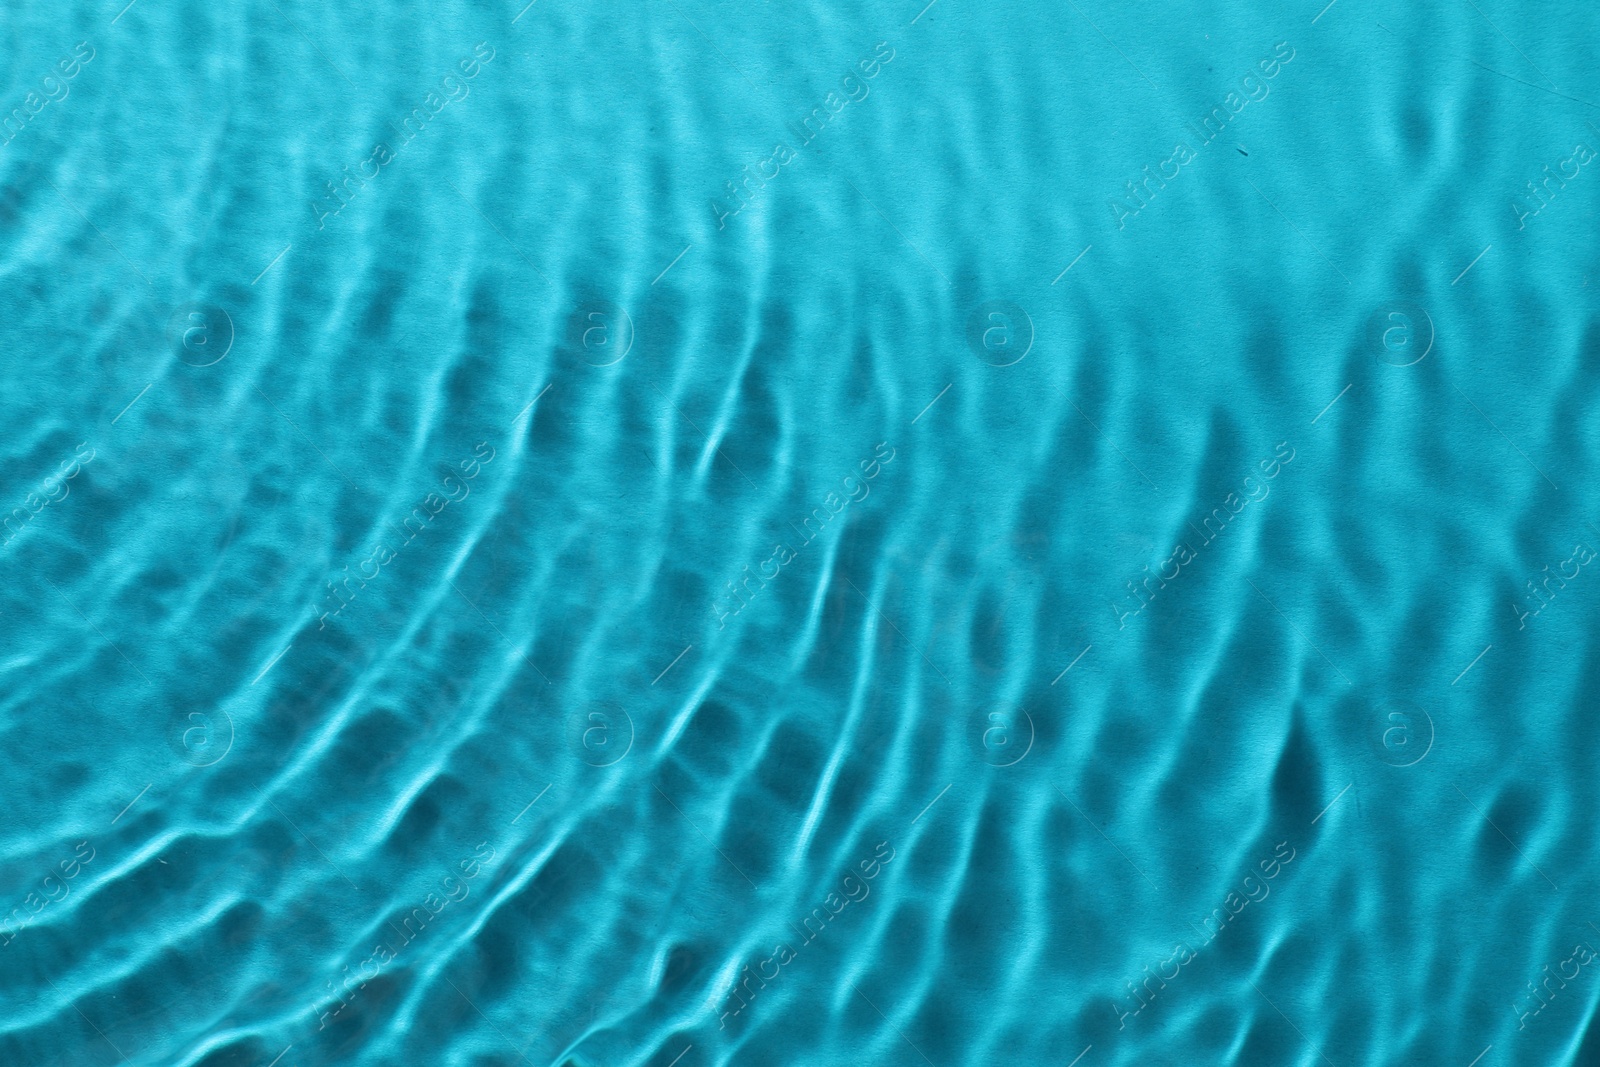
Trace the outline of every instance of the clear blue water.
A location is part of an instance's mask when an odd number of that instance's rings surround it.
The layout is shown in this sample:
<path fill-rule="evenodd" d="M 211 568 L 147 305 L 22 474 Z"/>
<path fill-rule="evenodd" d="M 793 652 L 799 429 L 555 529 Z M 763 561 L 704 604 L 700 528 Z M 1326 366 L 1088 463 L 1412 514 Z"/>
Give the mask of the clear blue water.
<path fill-rule="evenodd" d="M 709 1065 L 1600 1064 L 1595 765 L 1600 518 L 1597 8 L 1575 3 L 1104 5 L 946 0 L 823 6 L 693 0 L 365 5 L 104 0 L 8 6 L 0 177 L 1 514 L 0 1065 L 705 1067 Z"/>

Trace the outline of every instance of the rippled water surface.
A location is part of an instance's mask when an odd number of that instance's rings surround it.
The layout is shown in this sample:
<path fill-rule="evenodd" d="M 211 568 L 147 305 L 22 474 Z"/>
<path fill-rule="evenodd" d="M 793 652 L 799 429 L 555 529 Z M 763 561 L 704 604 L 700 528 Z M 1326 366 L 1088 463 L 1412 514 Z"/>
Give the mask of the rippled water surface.
<path fill-rule="evenodd" d="M 1600 229 L 1600 9 L 1575 2 L 1117 4 L 875 0 L 862 6 L 683 0 L 337 4 L 99 0 L 7 7 L 0 128 L 0 570 L 0 1064 L 30 1067 L 707 1067 L 711 1065 L 1542 1065 L 1600 1063 L 1596 808 L 1600 514 Z"/>

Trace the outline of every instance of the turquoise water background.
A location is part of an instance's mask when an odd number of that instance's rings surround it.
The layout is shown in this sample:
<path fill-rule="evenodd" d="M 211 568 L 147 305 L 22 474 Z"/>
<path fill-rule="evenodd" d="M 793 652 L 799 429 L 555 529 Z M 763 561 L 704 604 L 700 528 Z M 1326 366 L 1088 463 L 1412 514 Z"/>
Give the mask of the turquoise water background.
<path fill-rule="evenodd" d="M 707 1067 L 711 1065 L 1600 1064 L 1596 806 L 1600 507 L 1597 8 L 1489 0 L 1204 5 L 945 0 L 824 6 L 702 0 L 364 5 L 103 1 L 8 6 L 0 119 L 0 517 L 0 1065 Z"/>

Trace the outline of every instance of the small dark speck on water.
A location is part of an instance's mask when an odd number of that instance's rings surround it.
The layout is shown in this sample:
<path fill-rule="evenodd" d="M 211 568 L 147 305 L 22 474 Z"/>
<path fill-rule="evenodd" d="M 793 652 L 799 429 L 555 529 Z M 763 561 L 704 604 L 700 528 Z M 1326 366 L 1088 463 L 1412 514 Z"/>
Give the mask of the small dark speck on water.
<path fill-rule="evenodd" d="M 1248 152 L 1243 149 L 1242 144 L 1241 146 L 1237 146 L 1239 151 L 1241 155 L 1248 156 Z"/>

